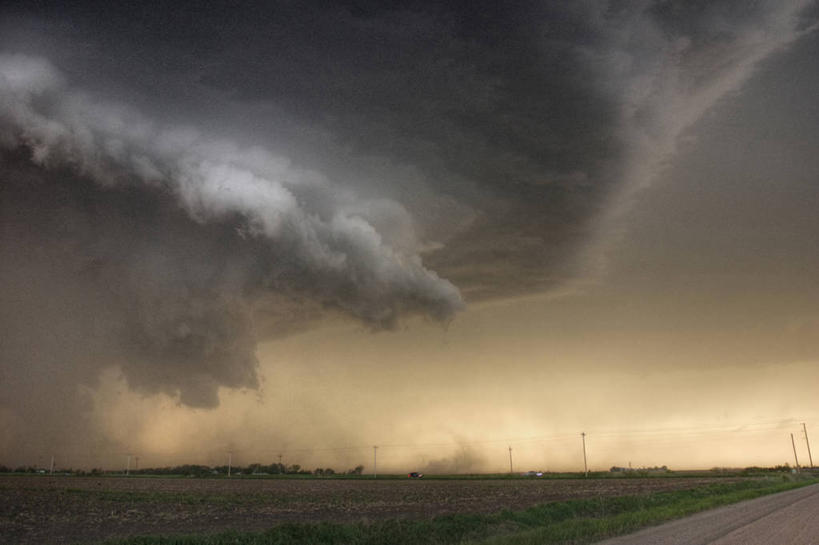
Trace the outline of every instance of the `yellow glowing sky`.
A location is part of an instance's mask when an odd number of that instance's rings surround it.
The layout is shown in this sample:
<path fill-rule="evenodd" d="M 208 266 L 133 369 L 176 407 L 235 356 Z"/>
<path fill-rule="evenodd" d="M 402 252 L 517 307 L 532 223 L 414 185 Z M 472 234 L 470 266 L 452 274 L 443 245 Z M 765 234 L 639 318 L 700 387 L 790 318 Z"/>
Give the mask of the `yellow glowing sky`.
<path fill-rule="evenodd" d="M 194 461 L 221 464 L 232 450 L 234 463 L 275 462 L 280 452 L 287 463 L 346 470 L 360 463 L 371 468 L 371 445 L 379 445 L 379 468 L 400 473 L 415 468 L 460 471 L 508 471 L 508 449 L 511 445 L 517 469 L 576 470 L 582 467 L 580 431 L 586 431 L 590 467 L 597 470 L 619 465 L 701 468 L 793 463 L 789 433 L 801 437 L 800 419 L 819 416 L 815 394 L 819 373 L 815 360 L 715 366 L 707 362 L 692 362 L 690 369 L 656 359 L 661 348 L 683 350 L 650 338 L 628 337 L 628 343 L 601 329 L 568 336 L 559 326 L 573 327 L 568 312 L 580 302 L 533 297 L 478 306 L 466 312 L 444 330 L 437 325 L 415 320 L 398 332 L 376 334 L 341 323 L 262 345 L 259 351 L 264 382 L 260 392 L 221 391 L 222 404 L 216 410 L 190 410 L 163 396 L 140 397 L 126 389 L 112 371 L 97 394 L 98 423 L 128 451 L 141 454 L 143 467 Z M 109 463 L 115 466 L 121 453 L 109 453 Z M 808 460 L 803 441 L 798 442 L 799 455 Z"/>

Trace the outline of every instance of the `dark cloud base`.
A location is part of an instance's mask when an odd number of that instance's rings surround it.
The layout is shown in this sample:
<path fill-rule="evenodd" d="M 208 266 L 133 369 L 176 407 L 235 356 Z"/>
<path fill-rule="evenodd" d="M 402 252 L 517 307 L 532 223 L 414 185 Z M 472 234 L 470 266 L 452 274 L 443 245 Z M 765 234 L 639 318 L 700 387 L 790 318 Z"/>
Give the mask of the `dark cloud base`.
<path fill-rule="evenodd" d="M 40 365 L 89 370 L 76 376 L 93 381 L 94 369 L 119 364 L 132 387 L 148 392 L 180 393 L 182 402 L 194 406 L 216 406 L 216 386 L 256 387 L 255 345 L 249 299 L 262 283 L 264 261 L 252 243 L 241 239 L 232 223 L 202 225 L 190 219 L 161 189 L 150 191 L 131 186 L 105 189 L 65 168 L 51 173 L 30 164 L 25 149 L 3 155 L 2 219 L 3 330 L 11 333 L 4 345 L 3 361 L 15 361 L 29 374 Z M 51 349 L 34 350 L 46 338 Z"/>

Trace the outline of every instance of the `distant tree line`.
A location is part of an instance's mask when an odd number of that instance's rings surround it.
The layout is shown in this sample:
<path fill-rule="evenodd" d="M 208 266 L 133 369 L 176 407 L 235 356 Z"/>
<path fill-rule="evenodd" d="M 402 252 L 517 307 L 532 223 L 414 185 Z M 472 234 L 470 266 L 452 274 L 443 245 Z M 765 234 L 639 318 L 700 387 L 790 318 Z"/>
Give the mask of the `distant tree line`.
<path fill-rule="evenodd" d="M 253 463 L 246 466 L 230 466 L 230 475 L 308 475 L 323 476 L 346 475 L 362 475 L 364 468 L 362 464 L 346 471 L 339 472 L 331 468 L 317 468 L 311 471 L 303 468 L 298 464 L 287 465 L 276 463 L 266 465 L 259 463 Z M 134 475 L 182 475 L 196 477 L 208 477 L 218 475 L 227 475 L 229 470 L 228 465 L 212 466 L 189 464 L 175 466 L 154 468 L 129 469 L 128 473 Z M 89 470 L 60 468 L 54 473 L 90 476 L 108 474 L 121 474 L 125 472 L 125 468 L 112 471 L 96 468 Z M 33 466 L 20 466 L 13 469 L 4 465 L 0 464 L 0 473 L 21 473 L 38 474 L 49 473 L 51 470 Z"/>
<path fill-rule="evenodd" d="M 656 472 L 669 472 L 667 465 L 662 466 L 644 467 L 636 468 L 626 467 L 612 466 L 609 471 L 613 473 L 618 472 Z"/>

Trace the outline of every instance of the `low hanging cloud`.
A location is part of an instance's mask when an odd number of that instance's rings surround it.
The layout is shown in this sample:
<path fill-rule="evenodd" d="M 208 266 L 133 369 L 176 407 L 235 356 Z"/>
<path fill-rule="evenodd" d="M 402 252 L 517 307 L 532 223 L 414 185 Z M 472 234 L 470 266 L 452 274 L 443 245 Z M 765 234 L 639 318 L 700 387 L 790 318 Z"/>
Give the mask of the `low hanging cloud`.
<path fill-rule="evenodd" d="M 97 365 L 120 363 L 131 386 L 147 391 L 179 392 L 181 402 L 193 406 L 216 406 L 218 386 L 256 387 L 254 308 L 292 325 L 308 309 L 334 308 L 377 328 L 392 328 L 402 315 L 416 313 L 447 321 L 463 306 L 457 287 L 423 266 L 411 219 L 399 204 L 384 199 L 362 200 L 313 171 L 299 168 L 261 148 L 241 148 L 231 142 L 209 138 L 189 128 L 164 128 L 128 108 L 102 103 L 71 87 L 46 59 L 3 54 L 0 58 L 0 139 L 4 156 L 4 299 L 4 325 L 29 312 L 34 331 L 9 342 L 25 359 L 28 342 L 50 334 L 35 325 L 39 321 L 59 337 L 61 326 L 74 331 L 64 337 L 71 345 L 100 346 L 81 355 L 81 359 L 95 359 Z M 53 322 L 39 318 L 35 296 L 47 301 L 62 298 L 76 299 L 70 316 L 52 315 Z M 61 359 L 67 352 L 58 341 L 56 353 L 39 354 L 39 359 Z"/>
<path fill-rule="evenodd" d="M 478 473 L 486 470 L 488 464 L 486 458 L 479 450 L 467 445 L 461 445 L 451 456 L 434 459 L 426 463 L 421 469 L 423 473 L 432 474 Z"/>

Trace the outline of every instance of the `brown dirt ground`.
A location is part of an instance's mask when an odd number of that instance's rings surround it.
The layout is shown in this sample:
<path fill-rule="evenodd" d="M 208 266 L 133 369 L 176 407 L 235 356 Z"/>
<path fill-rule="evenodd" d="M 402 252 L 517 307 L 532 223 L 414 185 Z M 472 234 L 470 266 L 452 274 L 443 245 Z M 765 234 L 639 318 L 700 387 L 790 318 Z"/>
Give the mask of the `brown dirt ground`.
<path fill-rule="evenodd" d="M 580 498 L 620 496 L 690 488 L 717 481 L 724 482 L 737 479 L 688 478 L 680 479 L 649 478 L 586 480 L 398 480 L 266 479 L 250 480 L 228 479 L 0 476 L 0 544 L 84 543 L 129 536 L 207 533 L 229 530 L 264 530 L 280 522 L 370 521 L 388 518 L 430 518 L 441 514 L 494 512 L 506 509 L 522 509 L 542 502 Z"/>

